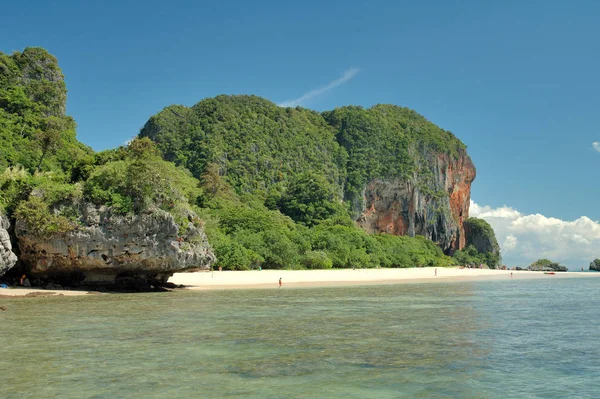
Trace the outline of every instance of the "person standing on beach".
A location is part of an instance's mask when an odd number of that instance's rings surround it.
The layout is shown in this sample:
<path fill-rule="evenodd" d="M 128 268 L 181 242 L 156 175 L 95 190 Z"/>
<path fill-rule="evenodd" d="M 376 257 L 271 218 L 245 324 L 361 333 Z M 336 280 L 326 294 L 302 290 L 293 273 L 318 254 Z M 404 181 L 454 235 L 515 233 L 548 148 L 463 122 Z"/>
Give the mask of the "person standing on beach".
<path fill-rule="evenodd" d="M 282 279 L 280 276 L 279 280 L 278 285 L 279 283 L 279 288 L 283 287 L 282 286 Z"/>
<path fill-rule="evenodd" d="M 437 268 L 435 268 L 434 273 L 435 276 L 437 276 Z"/>

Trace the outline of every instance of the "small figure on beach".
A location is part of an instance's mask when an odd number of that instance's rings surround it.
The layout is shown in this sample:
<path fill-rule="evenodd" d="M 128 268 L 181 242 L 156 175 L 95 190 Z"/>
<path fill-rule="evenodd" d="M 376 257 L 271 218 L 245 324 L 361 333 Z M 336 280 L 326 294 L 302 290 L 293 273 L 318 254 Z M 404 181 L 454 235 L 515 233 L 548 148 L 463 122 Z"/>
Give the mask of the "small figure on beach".
<path fill-rule="evenodd" d="M 510 277 L 512 278 L 513 277 L 513 273 L 511 270 Z"/>
<path fill-rule="evenodd" d="M 282 286 L 282 279 L 280 276 L 278 284 L 280 289 Z"/>
<path fill-rule="evenodd" d="M 20 280 L 20 285 L 24 287 L 31 287 L 30 281 L 29 280 L 25 274 L 23 274 Z"/>
<path fill-rule="evenodd" d="M 437 268 L 435 268 L 434 273 L 435 276 L 437 276 Z"/>
<path fill-rule="evenodd" d="M 219 266 L 218 270 L 221 272 L 222 270 L 222 266 Z"/>

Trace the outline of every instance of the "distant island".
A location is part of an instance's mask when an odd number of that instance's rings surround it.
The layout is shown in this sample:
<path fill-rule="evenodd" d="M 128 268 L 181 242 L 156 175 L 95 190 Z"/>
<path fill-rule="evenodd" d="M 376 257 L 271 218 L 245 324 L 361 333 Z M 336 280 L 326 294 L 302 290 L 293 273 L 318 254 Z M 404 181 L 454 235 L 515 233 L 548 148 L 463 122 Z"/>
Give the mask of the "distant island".
<path fill-rule="evenodd" d="M 529 270 L 534 271 L 555 271 L 564 272 L 569 271 L 567 267 L 559 264 L 548 259 L 539 259 L 532 263 L 528 268 Z"/>
<path fill-rule="evenodd" d="M 464 144 L 450 132 L 438 127 L 413 110 L 393 105 L 377 105 L 368 109 L 350 105 L 321 113 L 300 107 L 282 108 L 263 98 L 249 95 L 223 96 L 205 99 L 190 107 L 171 105 L 149 119 L 137 137 L 126 147 L 97 152 L 77 140 L 75 120 L 66 115 L 66 87 L 57 60 L 43 48 L 27 48 L 22 52 L 0 55 L 0 243 L 0 275 L 13 280 L 26 273 L 36 285 L 109 285 L 161 287 L 174 272 L 186 270 L 312 269 L 482 265 L 495 268 L 501 264 L 500 251 L 491 226 L 481 219 L 469 218 L 470 187 L 477 173 Z"/>

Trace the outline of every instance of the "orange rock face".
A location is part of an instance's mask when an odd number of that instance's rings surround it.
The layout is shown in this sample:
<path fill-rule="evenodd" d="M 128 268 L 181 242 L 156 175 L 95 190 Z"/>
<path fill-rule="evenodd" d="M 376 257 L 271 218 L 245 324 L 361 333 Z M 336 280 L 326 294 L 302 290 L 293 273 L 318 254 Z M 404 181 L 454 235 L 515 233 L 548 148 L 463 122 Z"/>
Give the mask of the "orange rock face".
<path fill-rule="evenodd" d="M 459 158 L 456 163 L 448 162 L 446 185 L 448 189 L 451 215 L 458 221 L 459 234 L 453 245 L 453 250 L 458 250 L 465 247 L 465 233 L 463 223 L 469 216 L 470 196 L 471 185 L 476 176 L 476 169 L 470 158 L 466 155 Z"/>
<path fill-rule="evenodd" d="M 476 174 L 475 168 L 469 156 L 464 151 L 456 159 L 444 154 L 428 154 L 424 156 L 429 173 L 416 173 L 411 179 L 374 179 L 365 186 L 363 198 L 364 209 L 357 220 L 357 224 L 369 232 L 383 232 L 396 235 L 422 235 L 438 243 L 448 255 L 465 246 L 465 232 L 462 222 L 468 218 L 470 199 L 470 188 Z"/>

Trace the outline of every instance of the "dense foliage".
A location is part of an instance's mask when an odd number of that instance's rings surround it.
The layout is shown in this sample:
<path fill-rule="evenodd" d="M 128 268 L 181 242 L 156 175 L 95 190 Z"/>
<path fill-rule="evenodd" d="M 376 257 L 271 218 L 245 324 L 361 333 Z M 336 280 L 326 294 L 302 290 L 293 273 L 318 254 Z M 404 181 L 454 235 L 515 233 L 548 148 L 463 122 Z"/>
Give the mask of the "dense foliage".
<path fill-rule="evenodd" d="M 466 147 L 451 133 L 441 129 L 411 109 L 390 105 L 378 105 L 368 109 L 352 106 L 339 108 L 322 114 L 302 108 L 281 108 L 270 102 L 255 96 L 219 96 L 203 100 L 191 108 L 178 105 L 169 106 L 149 120 L 139 135 L 153 139 L 167 159 L 190 169 L 195 176 L 201 176 L 209 163 L 216 164 L 220 172 L 238 193 L 271 188 L 279 191 L 300 174 L 309 172 L 319 174 L 331 183 L 338 198 L 354 199 L 369 180 L 379 177 L 417 177 L 424 185 L 432 175 L 427 162 L 422 158 L 431 153 L 444 153 L 456 158 Z"/>
<path fill-rule="evenodd" d="M 298 223 L 278 210 L 268 209 L 264 204 L 264 192 L 237 194 L 221 176 L 206 172 L 202 177 L 203 200 L 204 208 L 197 208 L 197 213 L 205 222 L 205 230 L 218 258 L 218 265 L 225 269 L 242 270 L 254 268 L 348 268 L 403 267 L 434 265 L 446 266 L 452 264 L 451 258 L 445 256 L 436 244 L 422 237 L 412 237 L 385 235 L 370 235 L 353 225 L 345 212 L 332 206 L 335 211 L 329 218 L 309 218 L 300 212 L 292 214 L 299 217 Z M 311 202 L 320 204 L 324 197 L 317 195 L 314 199 L 306 198 L 298 203 L 307 205 L 308 209 L 320 209 Z M 308 175 L 299 178 L 298 184 L 312 184 Z M 214 172 L 213 166 L 208 168 Z M 315 215 L 311 210 L 308 214 Z"/>
<path fill-rule="evenodd" d="M 471 237 L 482 237 L 486 239 L 491 243 L 497 243 L 493 229 L 489 223 L 483 219 L 478 218 L 474 217 L 468 217 L 464 222 L 465 229 L 468 229 L 471 233 Z"/>
<path fill-rule="evenodd" d="M 91 153 L 91 150 L 76 140 L 75 133 L 75 121 L 64 114 L 66 95 L 66 90 L 62 74 L 55 58 L 41 48 L 26 48 L 22 53 L 16 52 L 11 55 L 0 53 L 0 171 L 10 167 L 21 165 L 31 173 L 38 171 L 52 171 L 56 173 L 67 173 L 77 160 Z"/>
<path fill-rule="evenodd" d="M 351 202 L 359 201 L 361 191 L 369 181 L 375 178 L 387 178 L 391 177 L 414 178 L 425 188 L 429 186 L 430 180 L 433 176 L 429 168 L 431 164 L 425 157 L 430 153 L 445 154 L 456 158 L 466 147 L 451 133 L 439 128 L 414 111 L 409 109 L 393 105 L 377 105 L 368 109 L 355 106 L 347 106 L 323 113 L 324 119 L 335 129 L 337 142 L 345 149 L 348 155 L 345 171 L 347 178 L 345 186 L 345 199 Z"/>
<path fill-rule="evenodd" d="M 549 266 L 557 263 L 545 258 L 543 258 L 541 259 L 539 259 L 532 263 L 531 266 L 541 266 L 541 267 L 545 266 Z"/>
<path fill-rule="evenodd" d="M 443 254 L 438 246 L 422 237 L 402 237 L 387 235 L 370 235 L 355 226 L 345 199 L 355 196 L 370 178 L 417 175 L 426 180 L 429 173 L 422 158 L 429 148 L 456 157 L 465 147 L 452 134 L 439 128 L 409 109 L 384 105 L 371 108 L 345 107 L 324 114 L 301 108 L 282 108 L 256 96 L 220 96 L 202 101 L 192 107 L 170 106 L 150 119 L 138 138 L 125 147 L 94 153 L 76 140 L 74 120 L 65 115 L 66 88 L 56 60 L 43 49 L 29 48 L 11 55 L 0 54 L 0 204 L 11 218 L 23 219 L 39 235 L 45 237 L 68 232 L 78 227 L 79 203 L 90 203 L 110 207 L 114 213 L 125 215 L 139 213 L 155 207 L 170 212 L 184 231 L 188 223 L 202 224 L 218 258 L 217 266 L 227 269 L 276 268 L 341 268 L 447 266 L 457 262 Z"/>
<path fill-rule="evenodd" d="M 481 264 L 486 265 L 491 268 L 496 268 L 499 263 L 499 255 L 495 254 L 491 252 L 479 252 L 474 245 L 468 245 L 461 250 L 456 251 L 453 256 L 455 263 L 459 265 L 464 265 L 477 266 Z"/>
<path fill-rule="evenodd" d="M 320 114 L 303 108 L 281 108 L 266 100 L 253 96 L 220 96 L 203 100 L 191 108 L 179 105 L 169 106 L 148 121 L 139 135 L 153 139 L 166 158 L 189 169 L 197 177 L 202 177 L 205 193 L 214 193 L 225 188 L 229 199 L 236 197 L 235 206 L 212 207 L 210 215 L 222 225 L 234 214 L 240 217 L 246 213 L 229 209 L 252 204 L 253 219 L 236 221 L 239 225 L 262 226 L 250 232 L 226 229 L 224 234 L 212 238 L 222 266 L 235 267 L 228 259 L 242 260 L 245 267 L 259 266 L 272 267 L 278 262 L 264 259 L 265 250 L 255 242 L 269 239 L 256 237 L 270 230 L 265 220 L 281 214 L 289 216 L 295 224 L 286 224 L 286 230 L 275 229 L 283 253 L 296 253 L 286 259 L 288 265 L 316 266 L 349 267 L 354 265 L 389 266 L 425 265 L 432 262 L 429 249 L 418 248 L 417 242 L 410 239 L 368 236 L 355 228 L 351 216 L 355 217 L 361 193 L 368 181 L 377 178 L 397 177 L 414 179 L 424 192 L 433 185 L 430 154 L 445 154 L 453 159 L 465 152 L 465 146 L 451 133 L 441 129 L 410 109 L 389 105 L 378 105 L 368 109 L 350 106 Z M 470 250 L 459 253 L 453 262 L 486 263 L 494 267 L 499 261 L 498 255 Z M 285 252 L 296 243 L 299 229 L 305 239 L 300 250 Z M 417 259 L 406 254 L 420 252 L 426 254 Z M 431 196 L 447 196 L 447 192 L 435 193 Z M 412 248 L 394 250 L 394 245 Z M 321 248 L 327 242 L 331 243 L 332 248 Z M 259 214 L 265 217 L 260 222 L 256 220 Z M 210 207 L 209 201 L 199 204 Z"/>
<path fill-rule="evenodd" d="M 254 96 L 220 96 L 203 100 L 191 108 L 180 106 L 170 106 L 151 118 L 142 130 L 141 136 L 153 139 L 167 160 L 186 167 L 198 178 L 210 163 L 218 165 L 221 174 L 239 192 L 247 192 L 257 189 L 264 189 L 285 181 L 296 174 L 313 171 L 328 177 L 331 183 L 341 185 L 344 179 L 342 166 L 346 161 L 346 153 L 337 145 L 333 131 L 317 112 L 305 109 L 282 108 L 264 99 Z"/>
<path fill-rule="evenodd" d="M 491 268 L 497 268 L 500 264 L 500 248 L 491 225 L 485 220 L 473 217 L 469 217 L 463 223 L 466 236 L 466 248 L 455 253 L 454 257 L 457 262 L 462 265 L 473 264 L 485 264 Z"/>

